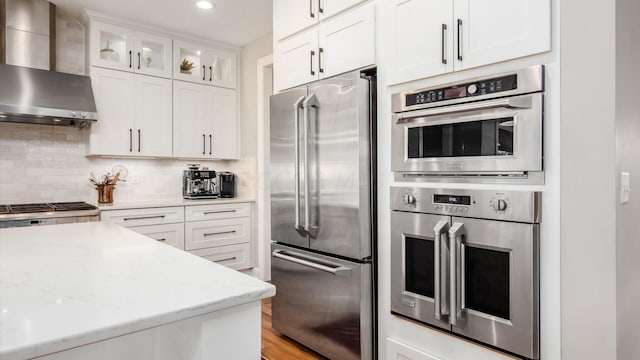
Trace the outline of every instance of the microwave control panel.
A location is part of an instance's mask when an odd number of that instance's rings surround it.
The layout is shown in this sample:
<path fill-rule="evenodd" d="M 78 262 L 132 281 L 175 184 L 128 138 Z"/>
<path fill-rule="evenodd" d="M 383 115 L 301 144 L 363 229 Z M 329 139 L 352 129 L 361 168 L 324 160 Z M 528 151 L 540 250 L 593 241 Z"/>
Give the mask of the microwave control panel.
<path fill-rule="evenodd" d="M 517 89 L 517 74 L 504 76 L 467 83 L 458 84 L 444 88 L 431 89 L 411 94 L 407 94 L 405 98 L 405 105 L 410 106 L 443 101 L 453 99 L 473 97 Z"/>

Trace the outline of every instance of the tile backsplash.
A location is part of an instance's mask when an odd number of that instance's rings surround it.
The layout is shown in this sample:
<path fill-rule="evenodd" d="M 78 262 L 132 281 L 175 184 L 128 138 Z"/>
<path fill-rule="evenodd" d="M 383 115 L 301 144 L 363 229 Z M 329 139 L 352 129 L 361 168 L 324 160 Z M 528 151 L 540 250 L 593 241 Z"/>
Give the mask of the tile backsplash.
<path fill-rule="evenodd" d="M 114 193 L 114 201 L 142 200 L 147 199 L 169 199 L 181 197 L 182 173 L 189 163 L 197 163 L 218 171 L 231 171 L 237 174 L 236 196 L 247 197 L 255 197 L 256 171 L 256 160 L 252 158 L 245 158 L 235 161 L 212 161 L 161 159 L 107 158 L 85 157 L 86 140 L 90 130 L 48 125 L 0 123 L 0 204 L 39 202 L 80 201 L 97 202 L 97 192 L 88 180 L 91 171 L 97 177 L 108 172 L 116 165 L 126 166 L 129 174 L 125 182 L 119 182 Z"/>

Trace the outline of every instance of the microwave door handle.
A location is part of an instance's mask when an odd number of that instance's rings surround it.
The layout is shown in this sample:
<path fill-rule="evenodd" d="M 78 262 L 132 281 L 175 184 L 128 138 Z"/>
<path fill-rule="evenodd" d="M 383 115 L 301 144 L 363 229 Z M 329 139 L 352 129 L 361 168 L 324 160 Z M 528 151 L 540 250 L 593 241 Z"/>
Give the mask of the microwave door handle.
<path fill-rule="evenodd" d="M 299 129 L 299 111 L 304 100 L 305 100 L 305 96 L 301 96 L 294 104 L 293 108 L 294 112 L 294 151 L 295 163 L 294 167 L 295 177 L 294 197 L 295 209 L 295 217 L 294 215 L 295 222 L 294 226 L 296 231 L 302 236 L 306 236 L 307 235 L 301 227 L 300 224 L 300 145 L 299 136 L 300 132 Z"/>
<path fill-rule="evenodd" d="M 449 230 L 450 258 L 450 312 L 451 310 L 450 323 L 453 326 L 460 326 L 464 319 L 463 314 L 462 302 L 463 290 L 461 285 L 463 277 L 462 272 L 463 268 L 462 261 L 464 260 L 460 254 L 462 242 L 462 237 L 467 233 L 463 223 L 454 223 Z"/>
<path fill-rule="evenodd" d="M 311 238 L 316 238 L 317 232 L 316 233 L 317 228 L 311 225 L 311 220 L 310 207 L 311 199 L 310 188 L 309 184 L 311 180 L 310 177 L 310 169 L 309 160 L 310 162 L 309 150 L 310 146 L 309 141 L 309 114 L 311 108 L 316 108 L 317 104 L 317 99 L 315 95 L 311 93 L 303 103 L 304 119 L 303 118 L 304 146 L 304 193 L 305 201 L 304 206 L 305 214 L 304 229 Z"/>
<path fill-rule="evenodd" d="M 412 118 L 423 117 L 427 117 L 466 112 L 480 110 L 497 108 L 516 109 L 530 109 L 533 105 L 533 101 L 531 96 L 522 96 L 524 97 L 500 99 L 468 104 L 464 104 L 455 106 L 443 107 L 397 114 L 397 123 L 403 123 L 410 122 Z"/>
<path fill-rule="evenodd" d="M 272 256 L 287 261 L 318 270 L 332 274 L 336 276 L 350 277 L 352 273 L 352 269 L 350 268 L 338 265 L 332 266 L 332 264 L 327 265 L 326 262 L 307 255 L 296 254 L 295 252 L 288 251 L 276 250 L 272 252 Z"/>
<path fill-rule="evenodd" d="M 442 303 L 441 282 L 441 249 L 442 235 L 447 233 L 448 227 L 448 221 L 440 220 L 434 228 L 434 260 L 435 264 L 434 285 L 434 294 L 435 316 L 436 319 L 442 321 L 443 315 L 445 316 L 449 314 L 449 308 L 447 302 Z"/>

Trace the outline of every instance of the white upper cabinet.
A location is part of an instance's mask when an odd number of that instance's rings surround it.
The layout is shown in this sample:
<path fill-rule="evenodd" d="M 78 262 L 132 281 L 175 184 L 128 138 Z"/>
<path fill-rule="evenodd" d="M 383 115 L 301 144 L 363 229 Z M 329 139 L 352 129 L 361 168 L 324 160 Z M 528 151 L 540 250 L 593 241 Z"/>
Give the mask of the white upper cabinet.
<path fill-rule="evenodd" d="M 304 32 L 279 42 L 276 51 L 274 62 L 274 86 L 276 90 L 282 90 L 313 81 L 318 79 L 318 31 L 315 29 L 311 29 Z"/>
<path fill-rule="evenodd" d="M 318 7 L 321 21 L 322 20 L 332 16 L 357 4 L 366 1 L 364 0 L 318 0 L 319 4 Z"/>
<path fill-rule="evenodd" d="M 320 74 L 320 78 L 324 78 L 369 65 L 375 64 L 375 8 L 373 3 L 349 12 L 322 23 L 319 29 L 318 70 Z"/>
<path fill-rule="evenodd" d="M 390 49 L 389 54 L 389 84 L 399 83 L 480 66 L 549 51 L 551 47 L 550 0 L 392 0 L 384 11 L 391 13 L 390 36 L 387 42 Z"/>
<path fill-rule="evenodd" d="M 394 24 L 392 31 L 392 41 L 388 42 L 389 49 L 387 53 L 390 72 L 389 77 L 393 83 L 397 83 L 431 76 L 453 71 L 453 35 L 455 30 L 452 26 L 453 12 L 453 4 L 451 0 L 394 0 L 390 10 Z"/>
<path fill-rule="evenodd" d="M 235 51 L 231 51 L 220 49 L 208 48 L 202 45 L 180 41 L 174 41 L 174 61 L 173 78 L 180 80 L 217 86 L 232 88 L 236 88 L 237 54 Z"/>
<path fill-rule="evenodd" d="M 457 29 L 456 69 L 466 69 L 552 50 L 551 48 L 550 0 L 455 0 L 455 25 Z"/>
<path fill-rule="evenodd" d="M 311 26 L 315 25 L 319 19 L 318 0 L 273 0 L 273 23 L 274 39 L 279 40 Z"/>
<path fill-rule="evenodd" d="M 92 67 L 91 72 L 92 84 L 98 112 L 98 120 L 91 128 L 89 155 L 164 157 L 170 157 L 172 152 L 171 133 L 172 129 L 171 104 L 171 97 L 172 93 L 171 80 L 107 69 Z"/>
<path fill-rule="evenodd" d="M 236 90 L 226 89 L 179 81 L 173 81 L 174 118 L 173 125 L 173 156 L 182 158 L 203 159 L 238 159 L 237 125 L 237 97 Z"/>
<path fill-rule="evenodd" d="M 171 39 L 140 31 L 136 31 L 131 27 L 120 26 L 93 19 L 90 20 L 90 43 L 89 48 L 90 65 L 95 66 L 162 77 L 171 78 L 171 58 L 172 44 Z"/>
<path fill-rule="evenodd" d="M 375 64 L 375 3 L 370 3 L 343 13 L 323 22 L 318 26 L 277 42 L 275 46 L 274 67 L 274 89 L 279 91 L 356 69 Z"/>

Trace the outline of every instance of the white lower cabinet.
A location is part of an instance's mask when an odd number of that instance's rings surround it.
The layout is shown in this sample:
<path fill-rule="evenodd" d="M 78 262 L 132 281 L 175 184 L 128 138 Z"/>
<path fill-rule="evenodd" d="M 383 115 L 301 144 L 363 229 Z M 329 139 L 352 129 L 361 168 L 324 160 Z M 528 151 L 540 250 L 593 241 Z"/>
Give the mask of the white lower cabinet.
<path fill-rule="evenodd" d="M 434 356 L 405 344 L 403 344 L 392 338 L 387 338 L 387 354 L 386 359 L 389 360 L 445 360 L 441 358 Z"/>
<path fill-rule="evenodd" d="M 185 233 L 184 226 L 181 222 L 176 224 L 169 224 L 153 225 L 129 227 L 129 229 L 164 243 L 182 250 L 185 250 Z"/>
<path fill-rule="evenodd" d="M 251 245 L 248 243 L 243 243 L 241 244 L 229 245 L 196 250 L 190 250 L 189 252 L 209 260 L 236 270 L 246 269 L 252 267 L 251 254 Z"/>
<path fill-rule="evenodd" d="M 185 223 L 185 231 L 188 235 L 188 240 L 185 245 L 185 250 L 194 250 L 217 246 L 228 245 L 249 242 L 250 240 L 248 236 L 250 232 L 250 220 L 247 216 L 242 218 L 189 222 Z"/>
<path fill-rule="evenodd" d="M 130 227 L 148 225 L 155 225 L 173 223 L 184 223 L 184 207 L 180 206 L 175 207 L 141 208 L 136 209 L 114 210 L 102 210 L 100 216 L 102 221 L 107 221 L 126 227 Z"/>

